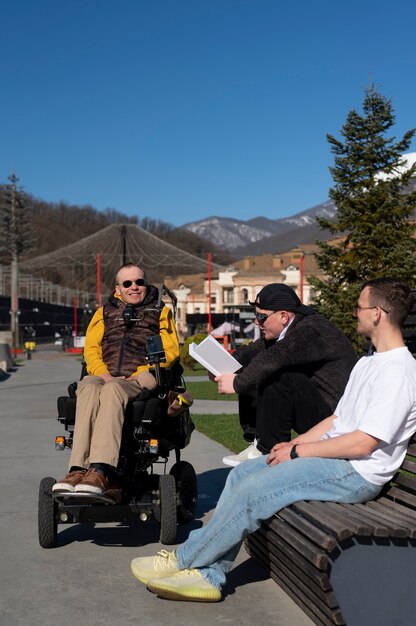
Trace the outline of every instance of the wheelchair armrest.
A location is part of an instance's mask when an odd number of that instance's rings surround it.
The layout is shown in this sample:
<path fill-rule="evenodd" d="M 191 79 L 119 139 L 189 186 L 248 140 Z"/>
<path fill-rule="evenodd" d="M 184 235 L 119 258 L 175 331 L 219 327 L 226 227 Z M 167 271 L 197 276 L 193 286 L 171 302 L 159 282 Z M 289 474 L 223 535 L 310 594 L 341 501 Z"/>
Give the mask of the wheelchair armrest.
<path fill-rule="evenodd" d="M 75 381 L 68 386 L 68 394 L 70 398 L 76 398 L 76 392 L 78 383 Z"/>
<path fill-rule="evenodd" d="M 184 370 L 179 360 L 178 360 L 169 367 L 161 367 L 160 370 L 162 388 L 166 391 L 175 387 L 184 387 L 184 383 L 182 375 Z M 154 367 L 149 370 L 156 377 Z"/>
<path fill-rule="evenodd" d="M 75 423 L 76 401 L 75 397 L 62 396 L 57 398 L 58 420 L 63 423 L 66 429 L 68 429 L 68 426 L 73 426 Z"/>

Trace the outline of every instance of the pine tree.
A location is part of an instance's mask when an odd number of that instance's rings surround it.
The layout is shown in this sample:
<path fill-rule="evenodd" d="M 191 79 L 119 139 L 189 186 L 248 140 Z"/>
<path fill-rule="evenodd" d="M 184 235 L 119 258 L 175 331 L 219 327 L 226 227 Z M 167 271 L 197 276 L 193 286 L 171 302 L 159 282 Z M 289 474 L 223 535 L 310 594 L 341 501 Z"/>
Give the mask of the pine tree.
<path fill-rule="evenodd" d="M 1 186 L 0 193 L 0 248 L 1 256 L 7 264 L 14 258 L 20 258 L 26 252 L 33 248 L 35 244 L 35 239 L 32 226 L 32 208 L 29 198 L 21 188 L 17 188 L 16 184 L 18 180 L 14 174 L 9 177 L 11 184 Z"/>
<path fill-rule="evenodd" d="M 318 242 L 320 250 L 316 255 L 318 266 L 326 277 L 322 280 L 315 277 L 310 280 L 317 293 L 315 302 L 319 311 L 344 331 L 358 349 L 361 342 L 356 333 L 356 322 L 353 311 L 362 283 L 370 279 L 384 276 L 399 277 L 415 287 L 416 281 L 416 251 L 415 226 L 413 213 L 416 208 L 416 192 L 410 192 L 409 185 L 416 172 L 416 164 L 410 169 L 404 168 L 403 154 L 408 150 L 416 129 L 408 130 L 400 141 L 386 135 L 396 121 L 391 103 L 372 86 L 365 90 L 362 117 L 354 110 L 350 112 L 341 131 L 343 142 L 328 134 L 327 138 L 334 156 L 334 166 L 330 168 L 335 185 L 330 191 L 330 196 L 337 208 L 336 222 L 318 218 L 321 228 L 330 231 L 335 239 L 328 242 Z"/>
<path fill-rule="evenodd" d="M 12 345 L 15 357 L 19 341 L 19 313 L 18 304 L 19 294 L 18 261 L 23 254 L 34 246 L 34 238 L 31 223 L 31 206 L 26 195 L 22 190 L 17 188 L 17 178 L 14 174 L 9 177 L 11 184 L 2 187 L 0 195 L 0 251 L 5 259 L 11 265 L 10 290 L 11 312 L 11 327 Z"/>

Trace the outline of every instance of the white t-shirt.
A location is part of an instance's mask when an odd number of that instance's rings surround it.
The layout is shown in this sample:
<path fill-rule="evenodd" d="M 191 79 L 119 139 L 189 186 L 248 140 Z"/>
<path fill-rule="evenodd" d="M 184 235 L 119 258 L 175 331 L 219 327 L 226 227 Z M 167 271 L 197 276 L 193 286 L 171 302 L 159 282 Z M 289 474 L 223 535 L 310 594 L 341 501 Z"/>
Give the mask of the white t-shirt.
<path fill-rule="evenodd" d="M 373 484 L 382 485 L 391 479 L 404 460 L 409 439 L 416 430 L 416 361 L 406 347 L 396 349 L 367 356 L 361 358 L 353 369 L 344 393 L 334 412 L 336 416 L 331 429 L 321 439 L 327 439 L 358 430 L 362 431 L 381 440 L 378 447 L 368 456 L 350 460 L 356 471 Z"/>

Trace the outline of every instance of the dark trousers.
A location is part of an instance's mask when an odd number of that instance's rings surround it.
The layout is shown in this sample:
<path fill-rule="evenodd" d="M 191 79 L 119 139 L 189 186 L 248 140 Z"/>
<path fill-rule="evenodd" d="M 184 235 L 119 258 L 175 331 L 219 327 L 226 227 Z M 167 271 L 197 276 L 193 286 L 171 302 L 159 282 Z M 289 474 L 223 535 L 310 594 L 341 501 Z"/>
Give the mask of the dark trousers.
<path fill-rule="evenodd" d="M 267 453 L 277 442 L 290 441 L 292 429 L 301 434 L 305 432 L 328 416 L 332 415 L 333 411 L 307 376 L 298 372 L 283 372 L 280 376 L 260 389 L 257 398 L 244 395 L 239 395 L 239 415 L 244 438 L 248 441 L 253 441 L 255 437 L 258 441 L 257 446 L 263 453 Z"/>

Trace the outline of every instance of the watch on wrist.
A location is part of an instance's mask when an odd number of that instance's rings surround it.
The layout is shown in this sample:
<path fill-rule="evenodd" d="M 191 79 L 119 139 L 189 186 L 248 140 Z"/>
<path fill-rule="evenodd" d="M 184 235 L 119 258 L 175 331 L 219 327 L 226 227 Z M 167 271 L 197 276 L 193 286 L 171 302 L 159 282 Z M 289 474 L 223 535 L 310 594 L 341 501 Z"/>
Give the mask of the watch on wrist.
<path fill-rule="evenodd" d="M 299 456 L 296 450 L 297 446 L 298 445 L 294 445 L 291 449 L 290 453 L 290 457 L 292 460 L 298 458 L 299 458 Z"/>

